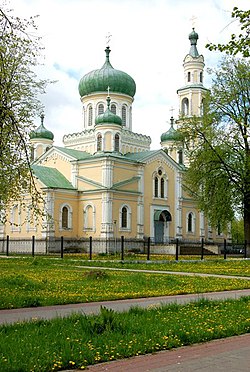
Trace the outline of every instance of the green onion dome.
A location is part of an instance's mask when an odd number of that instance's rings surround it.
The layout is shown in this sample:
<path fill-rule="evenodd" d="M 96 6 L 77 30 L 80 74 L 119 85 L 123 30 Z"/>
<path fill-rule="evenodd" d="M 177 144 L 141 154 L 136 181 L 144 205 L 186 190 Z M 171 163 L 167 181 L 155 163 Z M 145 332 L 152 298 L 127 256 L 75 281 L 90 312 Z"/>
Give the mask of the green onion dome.
<path fill-rule="evenodd" d="M 161 135 L 161 142 L 170 141 L 180 141 L 182 140 L 182 136 L 181 135 L 177 130 L 173 128 L 174 120 L 174 119 L 172 116 L 170 120 L 171 125 L 170 129 L 166 132 Z"/>
<path fill-rule="evenodd" d="M 111 112 L 110 107 L 110 102 L 111 100 L 109 96 L 107 98 L 107 107 L 106 111 L 102 114 L 98 115 L 95 119 L 95 125 L 100 124 L 107 124 L 107 123 L 111 124 L 115 124 L 122 125 L 122 121 L 121 117 Z"/>
<path fill-rule="evenodd" d="M 192 57 L 198 57 L 199 55 L 196 45 L 197 45 L 197 41 L 199 37 L 198 35 L 199 34 L 195 32 L 194 27 L 192 31 L 189 35 L 189 38 L 191 45 L 189 53 Z"/>
<path fill-rule="evenodd" d="M 44 115 L 41 115 L 41 125 L 35 129 L 35 130 L 30 133 L 30 139 L 44 139 L 53 140 L 54 138 L 54 134 L 50 131 L 45 128 L 43 124 L 44 119 Z"/>
<path fill-rule="evenodd" d="M 82 77 L 79 83 L 78 89 L 81 97 L 93 93 L 98 92 L 102 92 L 107 91 L 108 86 L 110 87 L 110 91 L 114 93 L 120 93 L 128 95 L 134 97 L 136 89 L 136 84 L 132 77 L 125 72 L 114 69 L 109 60 L 109 54 L 111 50 L 108 46 L 105 50 L 106 54 L 106 60 L 104 64 L 100 69 L 94 70 L 88 73 Z"/>

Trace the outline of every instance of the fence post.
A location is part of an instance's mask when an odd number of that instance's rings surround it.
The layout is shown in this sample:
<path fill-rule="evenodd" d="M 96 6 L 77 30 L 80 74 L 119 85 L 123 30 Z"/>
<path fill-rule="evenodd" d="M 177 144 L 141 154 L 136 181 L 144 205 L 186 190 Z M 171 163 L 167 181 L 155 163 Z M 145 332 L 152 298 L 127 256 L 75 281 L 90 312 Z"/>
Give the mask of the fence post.
<path fill-rule="evenodd" d="M 177 237 L 176 239 L 176 261 L 178 261 L 179 247 L 179 241 Z"/>
<path fill-rule="evenodd" d="M 202 238 L 201 245 L 201 260 L 203 260 L 204 256 L 204 238 Z"/>
<path fill-rule="evenodd" d="M 32 239 L 32 255 L 34 258 L 35 246 L 35 237 L 33 234 Z"/>
<path fill-rule="evenodd" d="M 147 246 L 147 259 L 149 262 L 150 258 L 150 237 L 148 237 Z"/>
<path fill-rule="evenodd" d="M 89 260 L 92 260 L 92 236 L 90 236 L 89 241 Z"/>
<path fill-rule="evenodd" d="M 247 240 L 245 240 L 244 245 L 244 258 L 247 258 Z"/>
<path fill-rule="evenodd" d="M 226 239 L 224 239 L 224 259 L 228 258 L 227 257 L 227 246 Z"/>
<path fill-rule="evenodd" d="M 6 240 L 6 256 L 9 256 L 9 235 L 7 235 Z"/>
<path fill-rule="evenodd" d="M 123 262 L 124 258 L 124 236 L 121 236 L 121 259 Z"/>
<path fill-rule="evenodd" d="M 61 250 L 60 248 L 61 252 L 61 258 L 63 258 L 63 236 L 61 236 Z"/>

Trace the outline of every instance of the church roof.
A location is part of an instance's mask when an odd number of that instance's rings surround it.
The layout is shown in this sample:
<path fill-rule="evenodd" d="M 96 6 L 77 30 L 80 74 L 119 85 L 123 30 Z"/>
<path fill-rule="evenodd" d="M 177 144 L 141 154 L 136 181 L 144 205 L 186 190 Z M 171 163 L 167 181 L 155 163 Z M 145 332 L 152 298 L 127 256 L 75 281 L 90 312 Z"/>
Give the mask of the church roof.
<path fill-rule="evenodd" d="M 189 35 L 189 38 L 191 45 L 190 49 L 189 54 L 190 55 L 195 58 L 200 56 L 199 55 L 197 48 L 197 41 L 199 37 L 197 32 L 196 34 L 194 27 L 192 31 Z"/>
<path fill-rule="evenodd" d="M 170 122 L 171 126 L 168 131 L 162 134 L 161 137 L 161 142 L 170 141 L 181 141 L 182 139 L 182 137 L 180 133 L 173 127 L 174 123 L 174 119 L 175 118 L 171 117 Z"/>
<path fill-rule="evenodd" d="M 32 168 L 34 174 L 45 186 L 49 188 L 53 188 L 68 189 L 75 190 L 75 189 L 72 184 L 68 181 L 64 175 L 57 170 L 58 169 L 48 167 L 33 165 Z"/>
<path fill-rule="evenodd" d="M 121 117 L 111 112 L 110 107 L 110 102 L 111 100 L 109 96 L 107 98 L 107 107 L 106 111 L 102 114 L 98 115 L 95 120 L 95 125 L 106 124 L 113 124 L 122 125 L 122 121 Z"/>
<path fill-rule="evenodd" d="M 59 150 L 60 151 L 65 153 L 65 154 L 75 158 L 77 160 L 84 160 L 88 158 L 91 158 L 92 155 L 84 151 L 77 150 L 73 149 L 66 148 L 64 147 L 54 146 L 54 148 Z"/>
<path fill-rule="evenodd" d="M 44 119 L 44 115 L 41 115 L 41 125 L 35 129 L 36 130 L 31 131 L 30 135 L 30 139 L 46 139 L 53 140 L 54 138 L 54 134 L 50 131 L 45 128 L 43 123 Z"/>
<path fill-rule="evenodd" d="M 106 54 L 106 60 L 104 64 L 100 69 L 94 70 L 88 73 L 82 77 L 79 83 L 78 89 L 81 97 L 85 96 L 92 93 L 101 92 L 106 92 L 108 87 L 110 87 L 110 92 L 120 93 L 128 95 L 132 97 L 135 95 L 136 87 L 135 82 L 131 76 L 124 72 L 119 70 L 114 69 L 110 62 L 109 57 L 110 49 L 108 46 L 105 50 Z"/>

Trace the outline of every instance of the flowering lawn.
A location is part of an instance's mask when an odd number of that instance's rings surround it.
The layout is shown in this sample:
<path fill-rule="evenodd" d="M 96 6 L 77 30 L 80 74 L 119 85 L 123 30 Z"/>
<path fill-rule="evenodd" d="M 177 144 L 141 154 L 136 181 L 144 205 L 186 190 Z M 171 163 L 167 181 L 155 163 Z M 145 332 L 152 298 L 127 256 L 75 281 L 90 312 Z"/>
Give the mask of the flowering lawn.
<path fill-rule="evenodd" d="M 161 307 L 155 307 L 146 309 L 133 308 L 129 312 L 119 313 L 103 308 L 100 315 L 91 316 L 77 315 L 62 319 L 54 319 L 50 321 L 36 321 L 0 327 L 0 358 L 1 372 L 34 371 L 45 372 L 79 368 L 84 370 L 88 365 L 107 361 L 174 348 L 182 346 L 250 332 L 250 297 L 246 297 L 239 300 L 215 301 L 204 300 L 183 305 L 174 304 Z"/>
<path fill-rule="evenodd" d="M 108 271 L 93 268 L 88 270 L 80 267 L 87 261 L 68 259 L 37 258 L 27 257 L 23 258 L 15 257 L 4 258 L 0 257 L 0 308 L 14 308 L 60 304 L 85 302 L 109 300 L 155 296 L 217 291 L 250 288 L 250 280 L 206 277 L 193 277 L 151 273 Z M 170 265 L 175 270 L 184 268 L 188 271 L 194 272 L 194 268 L 206 272 L 211 272 L 211 262 L 207 263 L 209 269 L 205 270 L 206 262 L 198 263 L 194 262 L 191 268 L 185 263 L 169 265 L 158 264 L 155 268 L 169 270 Z M 212 269 L 232 274 L 234 264 L 238 273 L 240 269 L 248 270 L 249 266 L 243 267 L 240 263 L 249 263 L 249 261 L 233 261 L 228 267 L 226 262 L 222 261 L 222 267 L 217 262 Z M 130 264 L 130 268 L 144 267 L 142 265 Z M 144 264 L 148 268 L 154 268 L 155 264 Z M 116 263 L 116 265 L 124 265 Z"/>
<path fill-rule="evenodd" d="M 79 255 L 80 256 L 72 255 L 65 258 L 64 263 L 68 262 L 70 265 L 73 262 L 78 265 L 98 266 L 122 268 L 139 269 L 156 270 L 175 271 L 199 273 L 205 273 L 227 275 L 246 276 L 250 276 L 250 259 L 234 259 L 230 258 L 226 260 L 221 258 L 211 257 L 209 259 L 199 260 L 193 256 L 192 257 L 186 256 L 186 260 L 175 261 L 173 256 L 168 256 L 162 255 L 152 256 L 152 261 L 138 260 L 139 261 L 130 260 L 126 260 L 122 262 L 118 260 L 102 259 L 98 256 L 93 257 L 93 261 L 86 261 L 85 256 Z"/>

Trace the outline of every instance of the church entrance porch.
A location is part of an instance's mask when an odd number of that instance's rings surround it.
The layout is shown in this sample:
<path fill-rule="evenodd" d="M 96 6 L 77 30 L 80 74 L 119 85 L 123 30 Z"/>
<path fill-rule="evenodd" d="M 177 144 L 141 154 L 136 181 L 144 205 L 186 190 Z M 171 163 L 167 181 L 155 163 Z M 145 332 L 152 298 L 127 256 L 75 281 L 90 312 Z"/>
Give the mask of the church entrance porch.
<path fill-rule="evenodd" d="M 162 244 L 168 241 L 169 237 L 169 223 L 172 219 L 171 214 L 166 210 L 155 210 L 154 215 L 154 240 L 155 244 Z"/>

